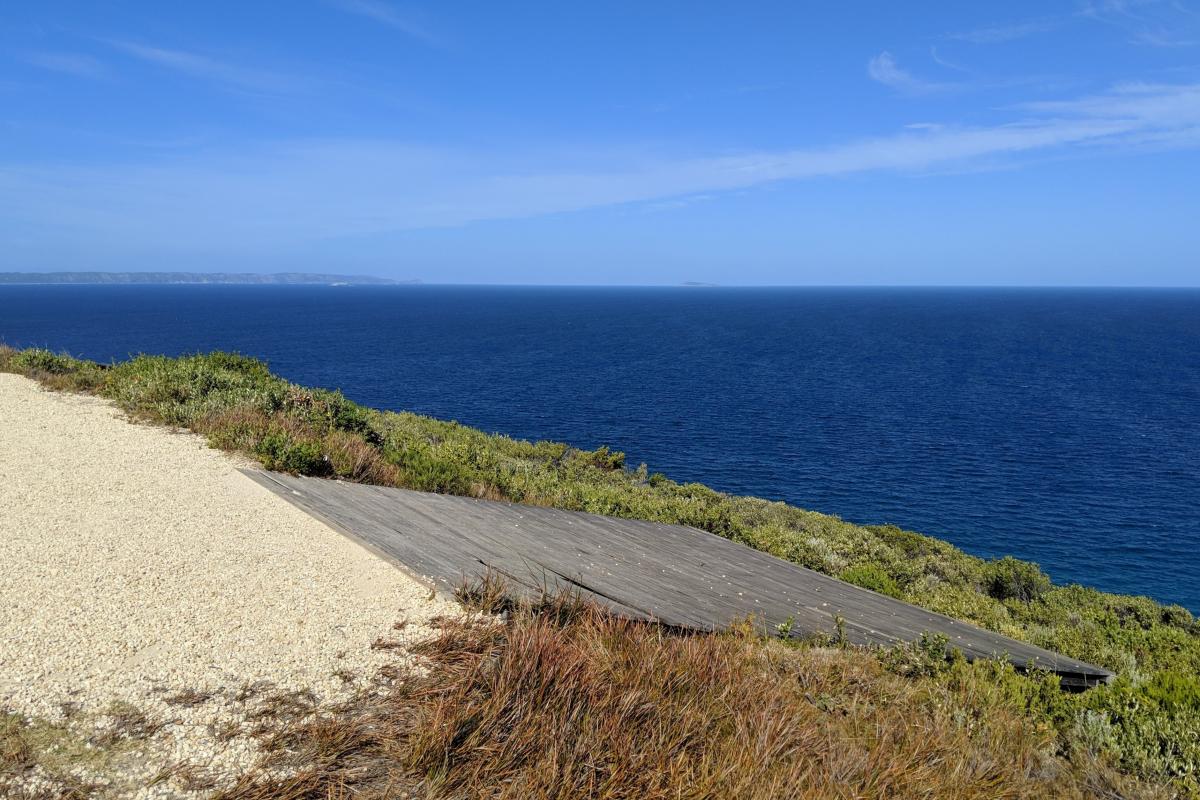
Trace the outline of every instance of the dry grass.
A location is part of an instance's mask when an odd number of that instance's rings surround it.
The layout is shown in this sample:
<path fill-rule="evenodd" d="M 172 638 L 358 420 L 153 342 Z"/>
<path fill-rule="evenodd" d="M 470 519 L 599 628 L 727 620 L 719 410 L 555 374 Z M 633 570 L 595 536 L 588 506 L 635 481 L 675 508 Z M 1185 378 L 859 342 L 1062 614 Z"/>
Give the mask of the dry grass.
<path fill-rule="evenodd" d="M 209 691 L 199 690 L 192 688 L 187 688 L 162 698 L 169 705 L 191 708 L 201 705 L 209 700 L 213 697 L 213 692 Z"/>
<path fill-rule="evenodd" d="M 445 795 L 502 798 L 536 797 L 669 798 L 682 796 L 755 798 L 853 796 L 924 797 L 933 789 L 946 797 L 1066 796 L 1070 780 L 1053 760 L 1053 736 L 998 708 L 980 729 L 947 713 L 953 697 L 925 696 L 914 686 L 884 677 L 871 659 L 821 651 L 796 652 L 734 636 L 669 636 L 661 630 L 588 611 L 567 626 L 539 617 L 502 628 L 449 630 L 427 648 L 443 671 L 442 681 L 418 692 L 407 760 Z"/>
<path fill-rule="evenodd" d="M 104 744 L 97 744 L 67 724 L 24 718 L 18 715 L 0 711 L 0 797 L 16 800 L 84 800 L 94 795 L 98 787 L 75 773 L 81 769 L 94 773 L 104 773 L 124 754 L 126 739 L 120 739 Z"/>
<path fill-rule="evenodd" d="M 336 474 L 354 481 L 380 485 L 397 485 L 401 480 L 398 469 L 384 460 L 378 449 L 365 442 L 361 437 L 342 431 L 333 431 L 324 437 L 323 444 Z"/>
<path fill-rule="evenodd" d="M 746 631 L 684 637 L 651 625 L 616 619 L 575 598 L 549 599 L 530 607 L 511 607 L 503 625 L 487 620 L 447 622 L 437 637 L 418 648 L 429 670 L 340 710 L 262 734 L 268 757 L 262 769 L 219 797 L 233 799 L 413 796 L 486 800 L 546 799 L 789 798 L 865 797 L 928 798 L 1159 797 L 1153 786 L 1131 782 L 1097 760 L 1073 763 L 1058 755 L 1055 732 L 987 684 L 986 672 L 965 671 L 958 682 L 902 678 L 886 671 L 873 653 L 852 649 L 798 648 L 756 638 Z M 494 600 L 493 589 L 484 587 L 479 596 Z"/>
<path fill-rule="evenodd" d="M 124 741 L 142 741 L 153 737 L 167 722 L 150 718 L 145 712 L 129 703 L 115 702 L 109 706 L 104 715 L 109 724 L 99 730 L 90 740 L 91 744 L 98 747 L 107 748 Z"/>
<path fill-rule="evenodd" d="M 214 800 L 326 800 L 343 797 L 370 798 L 401 798 L 416 788 L 418 781 L 396 761 L 394 754 L 402 739 L 403 726 L 396 723 L 394 706 L 377 696 L 364 694 L 355 702 L 337 711 L 260 733 L 259 737 L 267 754 L 256 771 L 244 776 L 233 787 L 214 794 Z"/>

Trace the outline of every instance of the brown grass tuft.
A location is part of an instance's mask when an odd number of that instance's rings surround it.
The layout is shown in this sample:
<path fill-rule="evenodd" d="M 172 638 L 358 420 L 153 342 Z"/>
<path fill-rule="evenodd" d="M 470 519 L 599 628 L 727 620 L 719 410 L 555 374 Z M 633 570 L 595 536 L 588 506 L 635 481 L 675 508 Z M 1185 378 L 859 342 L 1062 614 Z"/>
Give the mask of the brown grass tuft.
<path fill-rule="evenodd" d="M 152 719 L 142 710 L 128 703 L 118 701 L 110 705 L 105 714 L 110 723 L 89 740 L 97 747 L 105 748 L 126 740 L 141 741 L 151 738 L 167 723 L 163 721 Z"/>
<path fill-rule="evenodd" d="M 465 580 L 455 591 L 455 598 L 468 610 L 486 614 L 505 614 L 513 610 L 516 606 L 509 584 L 500 576 L 488 569 L 480 578 L 473 580 Z"/>
<path fill-rule="evenodd" d="M 213 697 L 213 693 L 209 691 L 199 690 L 188 688 L 162 698 L 167 705 L 179 706 L 190 708 L 203 704 Z"/>
<path fill-rule="evenodd" d="M 499 501 L 505 501 L 510 499 L 500 488 L 488 482 L 482 481 L 475 481 L 470 484 L 470 496 L 480 499 Z"/>
<path fill-rule="evenodd" d="M 217 448 L 251 454 L 271 427 L 271 418 L 253 405 L 243 404 L 209 413 L 200 418 L 193 426 L 196 432 L 207 436 L 211 444 Z"/>
<path fill-rule="evenodd" d="M 337 476 L 357 482 L 362 482 L 380 485 L 400 485 L 400 472 L 395 466 L 385 461 L 377 447 L 372 446 L 360 434 L 336 430 L 324 436 L 323 447 Z"/>

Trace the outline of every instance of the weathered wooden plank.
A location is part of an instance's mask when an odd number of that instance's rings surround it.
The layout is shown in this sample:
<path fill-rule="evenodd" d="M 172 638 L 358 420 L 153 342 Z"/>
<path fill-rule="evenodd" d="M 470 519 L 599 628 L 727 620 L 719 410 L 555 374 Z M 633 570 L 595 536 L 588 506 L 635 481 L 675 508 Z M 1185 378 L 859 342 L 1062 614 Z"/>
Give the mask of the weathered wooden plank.
<path fill-rule="evenodd" d="M 527 590 L 568 585 L 630 617 L 653 619 L 674 626 L 711 631 L 748 617 L 770 630 L 790 620 L 794 636 L 836 632 L 839 617 L 847 639 L 854 644 L 887 645 L 918 639 L 923 633 L 942 633 L 969 658 L 1005 658 L 1021 668 L 1033 666 L 1058 672 L 1066 685 L 1089 686 L 1112 677 L 1106 670 L 871 592 L 694 528 L 647 521 L 619 519 L 583 513 L 246 470 L 251 478 L 445 592 L 490 568 L 511 578 Z"/>

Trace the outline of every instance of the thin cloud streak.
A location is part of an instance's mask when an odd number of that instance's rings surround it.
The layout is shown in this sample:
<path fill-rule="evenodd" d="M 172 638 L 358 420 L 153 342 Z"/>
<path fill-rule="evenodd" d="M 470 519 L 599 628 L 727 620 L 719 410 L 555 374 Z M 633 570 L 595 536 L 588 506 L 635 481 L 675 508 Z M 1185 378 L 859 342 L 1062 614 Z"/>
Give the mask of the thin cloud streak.
<path fill-rule="evenodd" d="M 1083 4 L 1076 13 L 1066 16 L 1037 18 L 1004 25 L 987 26 L 945 35 L 947 39 L 979 44 L 1001 44 L 1053 31 L 1085 21 L 1105 24 L 1128 32 L 1131 43 L 1156 47 L 1184 47 L 1196 44 L 1194 31 L 1186 34 L 1180 31 L 1192 25 L 1198 15 L 1179 2 L 1164 3 L 1157 0 L 1097 0 Z"/>
<path fill-rule="evenodd" d="M 934 62 L 943 67 L 956 71 L 970 74 L 971 70 L 952 61 L 950 61 L 942 57 L 935 46 L 930 46 L 930 57 Z"/>
<path fill-rule="evenodd" d="M 1049 32 L 1057 28 L 1062 24 L 1061 20 L 1043 18 L 1005 25 L 988 26 L 971 30 L 948 34 L 946 38 L 978 44 L 998 44 L 1025 38 L 1032 35 Z"/>
<path fill-rule="evenodd" d="M 229 64 L 198 53 L 172 49 L 121 40 L 107 40 L 108 44 L 127 55 L 152 64 L 193 77 L 212 80 L 244 89 L 259 92 L 282 92 L 294 90 L 298 85 L 296 81 L 285 76 Z"/>
<path fill-rule="evenodd" d="M 371 19 L 415 38 L 420 39 L 430 44 L 440 43 L 430 32 L 409 17 L 402 14 L 390 5 L 379 0 L 332 0 L 332 4 L 343 11 Z"/>
<path fill-rule="evenodd" d="M 1189 47 L 1197 45 L 1197 40 L 1188 38 L 1182 38 L 1170 32 L 1159 30 L 1151 30 L 1147 29 L 1135 33 L 1131 41 L 1135 44 L 1166 48 Z"/>
<path fill-rule="evenodd" d="M 497 162 L 520 163 L 514 154 L 483 155 L 423 149 L 392 142 L 333 141 L 262 146 L 260 152 L 166 160 L 155 166 L 69 167 L 8 165 L 0 168 L 0 217 L 12 220 L 0 243 L 23 224 L 56 231 L 62 240 L 147 249 L 200 247 L 223 241 L 240 250 L 294 247 L 300 242 L 385 232 L 462 225 L 478 221 L 526 218 L 632 203 L 659 202 L 786 182 L 877 172 L 917 173 L 1019 163 L 1026 157 L 1200 145 L 1200 84 L 1168 85 L 1126 84 L 1102 95 L 1024 105 L 1009 124 L 974 128 L 928 125 L 890 135 L 825 147 L 724 156 L 615 162 L 611 153 L 576 158 L 577 168 L 552 168 L 536 160 L 530 168 L 497 171 Z"/>
<path fill-rule="evenodd" d="M 1127 32 L 1131 44 L 1161 48 L 1177 48 L 1195 46 L 1200 32 L 1195 23 L 1200 16 L 1180 2 L 1162 2 L 1158 0 L 1095 0 L 1086 4 L 1079 12 L 1079 17 L 1108 25 Z"/>
<path fill-rule="evenodd" d="M 108 77 L 109 73 L 107 67 L 100 61 L 88 55 L 66 52 L 39 51 L 24 54 L 21 59 L 31 65 L 47 70 L 92 79 L 98 79 Z"/>
<path fill-rule="evenodd" d="M 900 67 L 890 52 L 884 51 L 868 61 L 867 69 L 868 77 L 880 83 L 903 93 L 916 95 L 934 93 L 953 88 L 952 84 L 932 82 L 918 78 Z"/>

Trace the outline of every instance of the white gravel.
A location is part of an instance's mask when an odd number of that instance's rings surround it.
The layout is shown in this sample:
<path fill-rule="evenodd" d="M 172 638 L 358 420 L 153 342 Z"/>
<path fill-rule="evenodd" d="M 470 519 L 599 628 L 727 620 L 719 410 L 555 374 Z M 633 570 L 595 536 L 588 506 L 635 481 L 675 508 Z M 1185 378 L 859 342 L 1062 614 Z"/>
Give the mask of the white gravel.
<path fill-rule="evenodd" d="M 255 701 L 234 699 L 241 687 L 266 681 L 281 690 L 309 689 L 327 703 L 347 694 L 347 684 L 334 673 L 370 678 L 382 665 L 406 658 L 400 650 L 370 648 L 378 638 L 411 640 L 429 634 L 428 619 L 457 609 L 394 567 L 237 473 L 237 463 L 193 435 L 132 423 L 110 404 L 97 398 L 47 392 L 26 378 L 0 373 L 0 709 L 39 720 L 62 720 L 65 708 L 79 708 L 72 726 L 109 724 L 104 714 L 118 700 L 167 725 L 142 744 L 122 746 L 138 755 L 115 760 L 117 774 L 88 775 L 112 783 L 111 796 L 202 796 L 171 779 L 146 789 L 147 780 L 165 767 L 184 763 L 225 782 L 255 759 L 254 742 L 242 734 L 223 744 L 213 734 L 215 727 L 242 719 Z M 191 707 L 167 701 L 187 689 L 214 695 Z M 410 622 L 401 632 L 391 627 L 402 618 Z"/>

